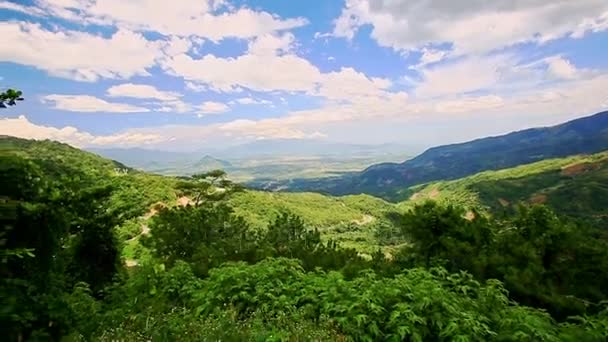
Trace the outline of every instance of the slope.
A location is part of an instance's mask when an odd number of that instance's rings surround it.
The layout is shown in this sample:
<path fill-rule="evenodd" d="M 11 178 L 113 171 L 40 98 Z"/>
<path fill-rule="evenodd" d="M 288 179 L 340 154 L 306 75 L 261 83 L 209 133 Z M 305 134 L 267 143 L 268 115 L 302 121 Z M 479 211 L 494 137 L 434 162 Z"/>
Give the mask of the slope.
<path fill-rule="evenodd" d="M 158 208 L 164 206 L 184 205 L 189 202 L 177 187 L 178 178 L 156 175 L 132 169 L 122 164 L 62 143 L 47 140 L 43 141 L 28 140 L 10 137 L 0 137 L 0 150 L 4 154 L 16 155 L 38 164 L 53 177 L 70 177 L 77 174 L 85 174 L 100 183 L 108 183 L 114 185 L 111 201 L 116 209 L 128 218 L 125 224 L 117 229 L 120 239 L 127 242 L 127 255 L 133 257 L 137 237 Z M 334 239 L 343 241 L 347 245 L 363 250 L 371 250 L 376 245 L 373 232 L 376 224 L 391 224 L 390 215 L 397 210 L 395 205 L 367 195 L 349 196 L 338 198 L 312 193 L 283 193 L 279 194 L 248 190 L 236 194 L 230 201 L 236 213 L 244 218 L 253 228 L 264 229 L 282 212 L 291 212 L 301 217 L 307 225 L 319 229 L 325 239 Z"/>
<path fill-rule="evenodd" d="M 428 150 L 416 157 L 399 164 L 389 163 L 373 165 L 361 172 L 339 177 L 310 180 L 293 180 L 287 183 L 277 185 L 292 191 L 315 191 L 337 195 L 364 193 L 376 195 L 391 200 L 399 200 L 399 190 L 414 185 L 432 181 L 456 179 L 487 170 L 497 170 L 551 158 L 562 157 L 584 153 L 596 153 L 608 148 L 608 110 L 591 116 L 578 119 L 552 127 L 536 128 L 511 133 L 501 136 L 484 138 L 464 143 L 436 147 Z"/>
<path fill-rule="evenodd" d="M 401 197 L 409 197 L 409 200 L 400 203 L 399 207 L 403 209 L 421 201 L 429 199 L 473 207 L 478 207 L 496 213 L 514 210 L 519 203 L 544 204 L 553 208 L 557 213 L 579 219 L 608 223 L 608 151 L 590 155 L 581 155 L 547 160 L 497 171 L 487 171 L 457 180 L 436 182 L 412 187 L 397 193 Z"/>

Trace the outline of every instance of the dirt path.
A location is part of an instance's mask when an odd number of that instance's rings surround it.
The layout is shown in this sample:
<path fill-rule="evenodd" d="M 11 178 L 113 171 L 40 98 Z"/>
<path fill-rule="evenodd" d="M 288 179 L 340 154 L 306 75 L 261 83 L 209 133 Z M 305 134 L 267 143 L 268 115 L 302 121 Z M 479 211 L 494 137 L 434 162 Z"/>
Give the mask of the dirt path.
<path fill-rule="evenodd" d="M 361 219 L 357 220 L 353 220 L 352 223 L 362 226 L 370 223 L 374 221 L 376 219 L 373 216 L 365 214 Z"/>
<path fill-rule="evenodd" d="M 147 221 L 158 213 L 161 208 L 166 207 L 165 203 L 156 203 L 149 211 L 142 216 L 143 221 L 140 226 L 140 233 L 130 239 L 127 240 L 127 243 L 132 242 L 142 236 L 150 235 L 150 229 L 148 225 L 147 226 Z M 185 196 L 182 196 L 176 200 L 176 204 L 180 206 L 185 206 L 194 203 L 191 199 Z M 138 261 L 130 259 L 126 259 L 125 262 L 126 267 L 134 267 L 138 265 Z"/>

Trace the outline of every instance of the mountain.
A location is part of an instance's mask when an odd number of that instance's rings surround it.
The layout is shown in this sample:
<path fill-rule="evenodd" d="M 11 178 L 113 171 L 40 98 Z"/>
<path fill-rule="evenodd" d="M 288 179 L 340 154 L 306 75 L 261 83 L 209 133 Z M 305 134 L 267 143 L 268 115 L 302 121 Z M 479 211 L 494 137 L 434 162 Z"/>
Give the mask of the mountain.
<path fill-rule="evenodd" d="M 232 164 L 229 162 L 212 157 L 213 156 L 206 155 L 193 164 L 193 167 L 202 171 L 216 170 L 217 169 L 228 170 L 232 168 Z"/>
<path fill-rule="evenodd" d="M 226 147 L 209 151 L 208 153 L 226 159 L 252 159 L 286 157 L 327 157 L 338 156 L 342 157 L 346 156 L 393 155 L 391 154 L 410 155 L 421 150 L 414 147 L 397 144 L 366 145 L 362 144 L 352 144 L 300 139 L 280 139 L 278 140 L 260 140 L 244 144 Z"/>
<path fill-rule="evenodd" d="M 127 165 L 137 168 L 145 169 L 152 165 L 162 165 L 189 162 L 195 158 L 194 154 L 139 148 L 89 148 L 86 150 L 106 158 L 119 161 Z"/>
<path fill-rule="evenodd" d="M 185 199 L 177 186 L 178 180 L 174 177 L 157 175 L 129 168 L 124 165 L 91 152 L 78 149 L 66 144 L 48 140 L 40 141 L 0 136 L 0 151 L 3 157 L 13 156 L 26 159 L 39 166 L 50 179 L 61 180 L 78 175 L 92 179 L 96 184 L 110 183 L 116 185 L 111 198 L 113 204 L 117 207 L 128 207 L 136 218 L 118 229 L 119 236 L 133 237 L 131 229 L 138 231 L 140 217 L 155 210 L 160 206 L 175 206 Z M 275 193 L 247 190 L 234 195 L 231 201 L 236 213 L 255 229 L 263 230 L 283 212 L 296 213 L 308 226 L 322 229 L 322 236 L 369 253 L 374 251 L 378 248 L 374 235 L 374 229 L 377 224 L 391 225 L 392 221 L 388 218 L 397 211 L 396 205 L 368 195 L 346 196 L 338 198 L 314 193 Z M 195 162 L 198 166 L 198 170 L 224 168 L 229 168 L 231 164 L 207 155 Z M 134 241 L 125 241 L 126 254 L 131 255 Z M 152 153 L 156 151 L 140 149 L 130 149 L 129 153 L 133 152 Z M 113 152 L 116 157 L 127 151 L 118 149 Z"/>
<path fill-rule="evenodd" d="M 608 151 L 596 154 L 571 156 L 563 158 L 549 159 L 533 163 L 496 171 L 486 171 L 457 180 L 439 181 L 411 187 L 400 191 L 399 196 L 408 199 L 397 205 L 404 209 L 428 199 L 469 207 L 474 207 L 494 213 L 513 212 L 519 204 L 545 204 L 561 215 L 588 221 L 600 226 L 608 224 Z"/>
<path fill-rule="evenodd" d="M 309 180 L 294 180 L 284 183 L 276 183 L 266 188 L 271 189 L 280 187 L 289 191 L 315 191 L 337 195 L 364 193 L 372 194 L 391 200 L 400 199 L 399 190 L 418 184 L 439 180 L 456 179 L 487 170 L 496 170 L 534 162 L 549 158 L 554 158 L 586 153 L 595 153 L 608 149 L 608 110 L 591 116 L 570 121 L 556 126 L 527 129 L 500 136 L 483 138 L 463 143 L 434 147 L 414 158 L 401 163 L 385 163 L 373 165 L 360 172 L 338 177 Z"/>

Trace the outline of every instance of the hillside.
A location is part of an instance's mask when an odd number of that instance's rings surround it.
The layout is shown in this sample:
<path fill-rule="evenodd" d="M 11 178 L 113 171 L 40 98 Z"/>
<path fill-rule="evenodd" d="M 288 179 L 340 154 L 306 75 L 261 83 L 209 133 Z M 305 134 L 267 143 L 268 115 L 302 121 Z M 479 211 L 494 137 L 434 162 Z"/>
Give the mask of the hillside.
<path fill-rule="evenodd" d="M 277 217 L 282 213 L 292 213 L 301 217 L 309 227 L 319 229 L 322 237 L 343 243 L 346 246 L 355 248 L 360 252 L 373 253 L 379 246 L 375 236 L 376 228 L 380 225 L 393 225 L 391 215 L 397 213 L 396 205 L 368 195 L 334 197 L 313 193 L 277 193 L 254 191 L 247 191 L 235 195 L 231 202 L 237 215 L 242 216 L 250 224 L 257 229 L 264 229 Z"/>
<path fill-rule="evenodd" d="M 395 163 L 388 163 L 373 165 L 360 172 L 338 177 L 310 180 L 297 180 L 271 185 L 270 189 L 279 187 L 291 191 L 315 191 L 337 195 L 366 193 L 392 200 L 403 200 L 399 195 L 400 190 L 414 185 L 439 180 L 457 179 L 486 170 L 497 170 L 551 158 L 562 157 L 584 153 L 596 153 L 608 148 L 608 111 L 550 127 L 536 128 L 510 133 L 502 136 L 483 138 L 464 143 L 435 147 L 428 150 L 416 157 L 399 164 Z"/>
<path fill-rule="evenodd" d="M 119 236 L 128 241 L 126 253 L 133 258 L 136 240 L 130 240 L 139 234 L 141 225 L 150 217 L 150 210 L 160 204 L 167 206 L 176 206 L 187 201 L 177 186 L 177 179 L 173 177 L 156 175 L 132 169 L 122 164 L 64 144 L 52 141 L 38 141 L 21 139 L 10 137 L 0 137 L 0 151 L 7 155 L 18 155 L 34 162 L 39 165 L 53 177 L 81 173 L 90 177 L 99 183 L 109 183 L 116 186 L 111 198 L 116 208 L 130 208 L 130 219 L 118 229 Z M 363 251 L 372 252 L 377 246 L 374 237 L 374 227 L 378 224 L 391 224 L 387 216 L 396 211 L 395 206 L 377 198 L 365 195 L 336 198 L 314 193 L 283 193 L 279 194 L 257 191 L 247 190 L 235 195 L 231 202 L 237 214 L 241 216 L 255 229 L 264 229 L 281 214 L 287 212 L 299 215 L 309 227 L 320 229 L 323 239 L 334 239 Z M 214 168 L 220 168 L 225 164 L 207 155 L 200 162 L 213 164 Z"/>
<path fill-rule="evenodd" d="M 544 207 L 532 207 L 504 217 L 468 215 L 464 208 L 428 202 L 412 207 L 398 206 L 367 195 L 332 197 L 314 193 L 272 193 L 248 190 L 223 197 L 235 185 L 222 178 L 221 192 L 204 181 L 147 174 L 64 144 L 48 141 L 29 141 L 4 137 L 0 139 L 2 191 L 3 217 L 0 298 L 5 299 L 0 320 L 8 329 L 9 340 L 124 340 L 131 341 L 172 340 L 178 335 L 182 341 L 255 340 L 369 341 L 374 340 L 444 340 L 508 341 L 515 333 L 524 340 L 571 341 L 603 341 L 607 337 L 608 311 L 602 303 L 608 296 L 606 239 L 602 229 L 589 225 L 572 225 Z M 580 177 L 579 190 L 591 179 L 602 187 L 606 154 L 562 160 L 541 162 L 532 167 L 478 174 L 471 179 L 500 182 L 521 175 L 524 180 L 553 170 L 561 164 L 564 177 Z M 418 189 L 411 204 L 444 191 Z M 206 193 L 201 202 L 192 203 L 197 191 Z M 550 187 L 555 178 L 550 177 L 543 186 Z M 463 184 L 482 183 L 463 178 Z"/>
<path fill-rule="evenodd" d="M 506 211 L 512 213 L 518 204 L 544 204 L 550 206 L 559 214 L 585 220 L 608 222 L 608 151 L 591 155 L 582 155 L 563 158 L 551 159 L 507 169 L 483 172 L 457 180 L 435 182 L 410 188 L 399 192 L 399 196 L 409 198 L 398 206 L 407 207 L 428 199 L 468 206 L 480 207 L 495 213 Z"/>

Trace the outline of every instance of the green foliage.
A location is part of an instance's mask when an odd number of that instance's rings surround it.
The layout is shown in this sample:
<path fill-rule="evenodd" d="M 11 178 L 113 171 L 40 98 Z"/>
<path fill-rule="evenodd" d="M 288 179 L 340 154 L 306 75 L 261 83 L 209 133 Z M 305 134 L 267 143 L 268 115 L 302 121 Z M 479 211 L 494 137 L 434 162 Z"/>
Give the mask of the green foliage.
<path fill-rule="evenodd" d="M 397 210 L 393 204 L 365 195 L 338 197 L 331 197 L 313 193 L 276 193 L 256 191 L 245 191 L 236 194 L 229 200 L 236 214 L 242 217 L 256 230 L 264 231 L 276 217 L 285 213 L 291 213 L 301 218 L 307 226 L 318 229 L 324 241 L 334 240 L 362 252 L 371 253 L 380 247 L 373 233 L 378 226 L 387 226 L 394 227 L 395 223 L 391 220 L 391 216 L 397 214 Z"/>
<path fill-rule="evenodd" d="M 143 239 L 143 244 L 151 249 L 156 256 L 164 263 L 171 266 L 178 260 L 188 261 L 196 265 L 197 274 L 204 275 L 211 268 L 226 260 L 245 260 L 249 258 L 255 259 L 255 253 L 254 236 L 243 220 L 233 215 L 230 207 L 222 203 L 217 204 L 206 202 L 195 207 L 190 206 L 162 209 L 153 220 L 151 227 L 151 235 Z"/>
<path fill-rule="evenodd" d="M 5 90 L 7 91 L 0 92 L 0 108 L 6 108 L 9 106 L 13 106 L 17 104 L 17 101 L 23 101 L 22 92 L 18 90 L 10 89 Z"/>
<path fill-rule="evenodd" d="M 443 203 L 477 208 L 497 214 L 505 212 L 513 215 L 519 203 L 533 204 L 538 203 L 545 204 L 564 216 L 584 220 L 597 225 L 605 225 L 608 214 L 608 153 L 604 152 L 588 156 L 578 156 L 556 159 L 549 159 L 534 163 L 497 171 L 488 171 L 454 181 L 444 181 L 411 188 L 403 192 L 403 196 L 410 196 L 410 200 L 400 203 L 399 207 L 407 209 L 418 203 L 431 199 Z"/>
<path fill-rule="evenodd" d="M 352 280 L 345 280 L 340 273 L 306 273 L 296 261 L 285 259 L 269 259 L 255 265 L 233 264 L 211 271 L 210 276 L 197 296 L 200 314 L 210 314 L 226 306 L 232 307 L 245 320 L 259 308 L 269 317 L 297 314 L 308 320 L 329 319 L 344 334 L 355 340 L 366 341 L 380 340 L 411 341 L 441 340 L 498 341 L 514 336 L 521 340 L 558 341 L 557 329 L 550 317 L 542 312 L 510 304 L 504 290 L 496 281 L 483 286 L 466 273 L 450 274 L 441 269 L 410 269 L 392 278 L 379 278 L 372 273 L 366 273 Z"/>
<path fill-rule="evenodd" d="M 608 257 L 605 252 L 608 247 L 608 241 L 595 229 L 563 222 L 548 208 L 541 206 L 529 208 L 521 207 L 516 216 L 505 219 L 488 220 L 477 212 L 469 219 L 464 218 L 464 212 L 451 206 L 443 206 L 433 202 L 426 202 L 404 215 L 402 233 L 410 238 L 411 245 L 403 252 L 407 263 L 417 265 L 443 265 L 451 272 L 466 270 L 481 280 L 500 279 L 515 300 L 530 306 L 546 308 L 557 318 L 563 319 L 567 316 L 597 311 L 590 304 L 608 299 L 608 274 L 603 270 L 608 269 Z"/>
<path fill-rule="evenodd" d="M 221 171 L 180 179 L 145 174 L 59 143 L 2 138 L 0 207 L 2 211 L 0 238 L 1 255 L 0 320 L 6 340 L 141 341 L 159 340 L 202 341 L 346 341 L 605 341 L 607 337 L 608 237 L 605 231 L 585 224 L 564 221 L 544 206 L 526 207 L 494 217 L 441 200 L 437 202 L 411 203 L 401 215 L 392 204 L 363 195 L 335 198 L 314 194 L 279 194 L 237 190 Z M 602 169 L 593 155 L 586 170 L 575 177 L 591 176 Z M 124 257 L 138 260 L 124 268 L 118 261 L 122 242 Z M 373 248 L 374 231 L 391 250 Z M 348 247 L 356 242 L 368 245 L 368 256 Z M 177 205 L 177 196 L 194 196 L 193 204 Z M 471 192 L 454 190 L 465 204 Z M 343 238 L 344 246 L 331 238 Z M 592 186 L 602 188 L 600 180 Z"/>
<path fill-rule="evenodd" d="M 205 201 L 218 201 L 223 200 L 229 197 L 233 194 L 242 190 L 240 186 L 227 179 L 227 175 L 225 171 L 221 170 L 214 170 L 203 173 L 195 174 L 190 177 L 181 177 L 182 179 L 186 179 L 186 182 L 177 183 L 177 187 L 187 194 L 193 196 L 195 205 L 199 205 Z"/>
<path fill-rule="evenodd" d="M 83 281 L 88 283 L 96 296 L 111 281 L 117 270 L 117 250 L 111 230 L 116 222 L 107 209 L 111 186 L 89 177 L 76 169 L 49 164 L 42 160 L 30 160 L 18 154 L 4 153 L 0 157 L 0 178 L 4 185 L 0 194 L 2 209 L 2 241 L 3 255 L 21 255 L 25 252 L 28 257 L 7 257 L 0 266 L 2 277 L 0 285 L 0 296 L 2 300 L 2 309 L 0 316 L 3 326 L 10 327 L 5 333 L 10 339 L 24 338 L 36 340 L 58 338 L 70 330 L 73 324 L 69 293 L 75 285 Z"/>

